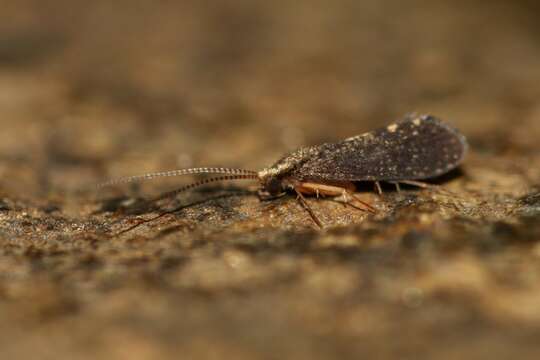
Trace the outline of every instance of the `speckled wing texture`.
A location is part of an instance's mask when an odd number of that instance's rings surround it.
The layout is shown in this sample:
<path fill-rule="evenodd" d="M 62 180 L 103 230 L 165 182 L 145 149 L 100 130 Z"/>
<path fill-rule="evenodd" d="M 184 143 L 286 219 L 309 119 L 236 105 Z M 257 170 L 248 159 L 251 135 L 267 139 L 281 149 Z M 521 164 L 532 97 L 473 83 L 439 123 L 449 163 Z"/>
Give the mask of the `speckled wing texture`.
<path fill-rule="evenodd" d="M 462 160 L 467 150 L 467 143 L 465 137 L 453 128 L 434 117 L 426 115 L 420 116 L 411 115 L 400 121 L 383 128 L 361 135 L 350 138 L 338 143 L 330 143 L 308 148 L 310 155 L 288 175 L 294 178 L 305 181 L 385 181 L 418 180 L 436 177 L 444 174 L 457 167 Z"/>

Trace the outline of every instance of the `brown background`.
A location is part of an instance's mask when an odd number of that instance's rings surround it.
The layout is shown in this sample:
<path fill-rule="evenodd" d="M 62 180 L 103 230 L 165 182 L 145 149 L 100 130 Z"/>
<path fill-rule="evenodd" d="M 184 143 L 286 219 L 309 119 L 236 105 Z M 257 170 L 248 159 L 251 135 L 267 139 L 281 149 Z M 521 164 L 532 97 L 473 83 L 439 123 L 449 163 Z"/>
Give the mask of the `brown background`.
<path fill-rule="evenodd" d="M 98 359 L 197 358 L 210 359 L 461 358 L 537 359 L 540 353 L 540 44 L 539 5 L 534 1 L 400 1 L 396 0 L 288 1 L 67 1 L 1 1 L 0 30 L 0 354 L 2 358 Z M 258 170 L 296 147 L 341 139 L 384 125 L 414 111 L 437 115 L 465 132 L 472 148 L 460 172 L 439 181 L 452 194 L 411 189 L 399 194 L 389 189 L 381 198 L 367 184 L 360 195 L 380 210 L 372 216 L 327 200 L 310 202 L 327 227 L 318 231 L 292 197 L 260 203 L 249 184 L 225 184 L 187 193 L 156 208 L 141 207 L 139 201 L 190 180 L 173 179 L 97 192 L 89 185 L 119 176 L 192 166 L 234 166 Z M 116 238 L 109 236 L 175 205 L 186 207 Z"/>

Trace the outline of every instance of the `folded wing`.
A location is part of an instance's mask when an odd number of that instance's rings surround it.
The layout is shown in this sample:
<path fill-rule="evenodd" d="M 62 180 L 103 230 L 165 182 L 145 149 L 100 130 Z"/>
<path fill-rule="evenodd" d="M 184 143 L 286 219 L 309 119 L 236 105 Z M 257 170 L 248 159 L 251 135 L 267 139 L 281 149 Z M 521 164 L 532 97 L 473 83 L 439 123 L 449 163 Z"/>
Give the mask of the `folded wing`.
<path fill-rule="evenodd" d="M 460 164 L 467 150 L 467 144 L 464 136 L 446 124 L 431 116 L 422 116 L 416 117 L 410 116 L 403 120 L 383 128 L 336 143 L 329 143 L 316 147 L 318 152 L 317 156 L 312 156 L 299 167 L 290 175 L 301 180 L 322 181 L 382 181 L 419 180 L 439 176 L 452 170 Z"/>

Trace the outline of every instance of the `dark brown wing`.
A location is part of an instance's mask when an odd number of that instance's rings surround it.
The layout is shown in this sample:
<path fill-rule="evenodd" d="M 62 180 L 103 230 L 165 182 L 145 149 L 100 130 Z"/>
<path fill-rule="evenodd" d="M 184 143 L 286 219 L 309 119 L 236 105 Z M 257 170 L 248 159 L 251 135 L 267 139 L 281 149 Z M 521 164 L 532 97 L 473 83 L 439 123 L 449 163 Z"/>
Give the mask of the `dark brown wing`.
<path fill-rule="evenodd" d="M 439 176 L 457 167 L 463 159 L 467 149 L 467 143 L 465 137 L 456 130 L 431 116 L 423 116 L 415 117 L 411 116 L 399 122 L 377 130 L 336 143 L 324 144 L 317 147 L 317 154 L 310 157 L 288 175 L 299 180 L 324 181 L 378 181 L 417 180 L 435 177 Z"/>

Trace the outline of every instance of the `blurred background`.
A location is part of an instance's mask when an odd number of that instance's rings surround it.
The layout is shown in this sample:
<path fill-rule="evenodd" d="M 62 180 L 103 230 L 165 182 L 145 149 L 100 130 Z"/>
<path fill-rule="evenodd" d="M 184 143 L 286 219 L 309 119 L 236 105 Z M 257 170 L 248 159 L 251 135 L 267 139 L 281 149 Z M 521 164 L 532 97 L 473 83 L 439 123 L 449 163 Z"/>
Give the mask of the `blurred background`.
<path fill-rule="evenodd" d="M 540 322 L 540 26 L 538 1 L 472 0 L 296 0 L 292 1 L 228 0 L 113 0 L 0 0 L 0 357 L 55 359 L 174 359 L 181 355 L 191 359 L 356 359 L 360 358 L 441 359 L 539 359 Z M 328 201 L 312 202 L 328 229 L 316 231 L 292 197 L 264 203 L 253 196 L 232 193 L 228 198 L 209 198 L 217 193 L 192 192 L 200 202 L 120 237 L 109 236 L 133 223 L 137 217 L 117 211 L 101 211 L 95 192 L 70 192 L 103 180 L 132 174 L 194 166 L 221 166 L 260 169 L 295 147 L 348 138 L 396 120 L 411 112 L 434 114 L 466 133 L 472 148 L 458 176 L 443 184 L 457 196 L 426 191 L 387 192 L 382 198 L 367 191 L 360 195 L 381 210 L 373 216 Z M 173 186 L 157 180 L 137 195 L 144 196 Z"/>
<path fill-rule="evenodd" d="M 271 163 L 286 151 L 305 145 L 345 138 L 393 121 L 410 112 L 430 113 L 447 120 L 465 132 L 479 151 L 523 150 L 534 144 L 540 134 L 540 87 L 538 2 L 532 1 L 399 1 L 395 0 L 287 1 L 122 1 L 3 1 L 0 28 L 0 167 L 2 188 L 12 194 L 37 196 L 110 177 L 157 170 L 198 165 L 240 166 L 258 169 Z"/>

